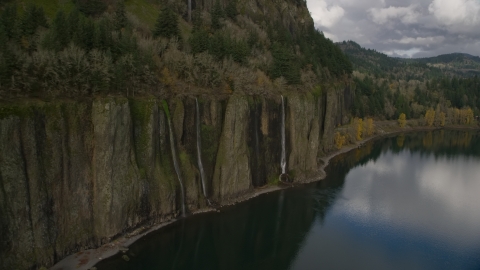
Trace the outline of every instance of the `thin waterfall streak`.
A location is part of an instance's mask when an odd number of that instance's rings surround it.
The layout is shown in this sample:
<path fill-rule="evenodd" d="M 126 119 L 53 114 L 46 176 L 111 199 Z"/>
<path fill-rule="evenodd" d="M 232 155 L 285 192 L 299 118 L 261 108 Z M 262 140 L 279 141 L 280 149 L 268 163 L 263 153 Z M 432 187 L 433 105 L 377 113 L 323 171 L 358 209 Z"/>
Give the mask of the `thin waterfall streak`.
<path fill-rule="evenodd" d="M 182 210 L 182 216 L 185 216 L 186 212 L 185 205 L 185 192 L 182 178 L 180 168 L 178 163 L 177 158 L 175 147 L 175 142 L 172 129 L 172 124 L 170 118 L 168 117 L 169 134 L 170 144 L 172 155 L 173 162 L 174 166 L 180 186 L 181 190 Z"/>
<path fill-rule="evenodd" d="M 282 152 L 281 161 L 282 175 L 285 174 L 286 174 L 286 149 L 285 143 L 286 145 L 285 126 L 285 104 L 283 95 L 281 96 L 282 100 L 282 139 Z"/>
<path fill-rule="evenodd" d="M 200 172 L 200 176 L 202 184 L 202 188 L 204 197 L 206 198 L 208 202 L 207 190 L 205 180 L 205 176 L 203 164 L 201 156 L 201 142 L 200 121 L 200 117 L 198 100 L 199 99 L 195 98 L 196 104 L 196 132 L 197 132 L 196 136 L 197 142 L 197 159 L 198 165 Z"/>

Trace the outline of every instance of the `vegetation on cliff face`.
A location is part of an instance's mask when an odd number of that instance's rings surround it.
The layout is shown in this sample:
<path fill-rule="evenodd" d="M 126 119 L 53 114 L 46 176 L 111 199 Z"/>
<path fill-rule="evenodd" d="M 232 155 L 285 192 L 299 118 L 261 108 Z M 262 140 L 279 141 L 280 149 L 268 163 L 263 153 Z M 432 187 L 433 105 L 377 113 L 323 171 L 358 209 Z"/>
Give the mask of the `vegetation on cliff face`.
<path fill-rule="evenodd" d="M 173 0 L 156 1 L 140 0 L 71 0 L 59 6 L 46 1 L 31 2 L 11 1 L 0 5 L 0 97 L 6 98 L 23 97 L 72 97 L 115 94 L 130 96 L 141 94 L 170 95 L 185 91 L 229 94 L 234 91 L 259 94 L 276 91 L 287 88 L 312 90 L 320 84 L 347 79 L 351 75 L 352 66 L 338 47 L 316 30 L 304 1 L 291 0 L 274 3 L 267 1 L 240 0 L 234 1 L 193 1 L 190 22 L 187 1 Z"/>
<path fill-rule="evenodd" d="M 455 124 L 465 122 L 458 119 L 456 111 L 467 112 L 470 108 L 476 116 L 480 113 L 480 80 L 478 76 L 480 72 L 480 58 L 464 54 L 452 54 L 420 59 L 407 59 L 393 58 L 373 50 L 364 49 L 354 42 L 350 41 L 337 44 L 346 54 L 353 64 L 355 70 L 353 79 L 356 85 L 355 100 L 351 111 L 356 117 L 374 116 L 381 119 L 398 119 L 400 115 L 405 114 L 406 118 L 423 118 L 429 109 L 435 111 L 437 116 L 444 115 L 446 124 Z M 437 119 L 438 123 L 443 122 Z"/>

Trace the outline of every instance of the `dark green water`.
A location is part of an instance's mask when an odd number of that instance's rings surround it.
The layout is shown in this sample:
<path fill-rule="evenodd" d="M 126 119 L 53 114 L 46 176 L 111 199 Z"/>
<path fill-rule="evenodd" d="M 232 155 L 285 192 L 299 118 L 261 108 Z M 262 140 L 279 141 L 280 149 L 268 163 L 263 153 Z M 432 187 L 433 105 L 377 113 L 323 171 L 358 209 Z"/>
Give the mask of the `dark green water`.
<path fill-rule="evenodd" d="M 121 259 L 120 255 L 99 263 L 97 269 L 309 269 L 480 269 L 480 136 L 479 132 L 438 131 L 398 136 L 371 143 L 334 159 L 328 169 L 328 177 L 323 181 L 313 184 L 264 195 L 232 207 L 223 208 L 220 213 L 209 213 L 186 218 L 145 237 L 132 245 L 127 253 L 131 260 L 127 262 Z"/>

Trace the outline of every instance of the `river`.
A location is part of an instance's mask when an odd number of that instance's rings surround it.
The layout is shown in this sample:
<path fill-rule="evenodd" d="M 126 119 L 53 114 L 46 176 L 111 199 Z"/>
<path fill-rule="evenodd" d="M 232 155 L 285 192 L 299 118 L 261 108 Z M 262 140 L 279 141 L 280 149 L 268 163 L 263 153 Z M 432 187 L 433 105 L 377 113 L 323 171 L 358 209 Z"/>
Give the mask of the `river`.
<path fill-rule="evenodd" d="M 327 178 L 319 182 L 262 195 L 240 204 L 220 209 L 220 213 L 208 213 L 187 217 L 147 236 L 134 243 L 126 253 L 130 261 L 125 261 L 121 254 L 101 262 L 96 267 L 100 270 L 127 269 L 344 269 L 480 269 L 480 134 L 476 132 L 440 131 L 406 134 L 375 141 L 332 159 L 327 169 Z"/>

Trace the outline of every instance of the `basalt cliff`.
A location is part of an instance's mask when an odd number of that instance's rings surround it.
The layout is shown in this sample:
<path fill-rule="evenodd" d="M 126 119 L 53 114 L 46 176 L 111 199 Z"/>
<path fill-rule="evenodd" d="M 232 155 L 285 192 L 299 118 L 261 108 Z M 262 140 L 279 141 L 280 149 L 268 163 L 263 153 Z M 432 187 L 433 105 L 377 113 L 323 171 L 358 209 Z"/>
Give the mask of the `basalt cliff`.
<path fill-rule="evenodd" d="M 3 105 L 0 120 L 0 232 L 2 238 L 0 249 L 1 269 L 29 269 L 44 265 L 51 265 L 60 259 L 82 249 L 96 247 L 132 230 L 140 225 L 156 223 L 173 219 L 181 215 L 183 205 L 188 213 L 205 207 L 209 204 L 222 205 L 261 186 L 277 182 L 281 171 L 282 97 L 270 98 L 235 94 L 222 100 L 209 97 L 181 97 L 166 100 L 142 98 L 135 99 L 117 98 L 102 98 L 80 101 L 33 102 L 21 105 Z M 291 181 L 298 182 L 315 177 L 318 170 L 317 158 L 333 149 L 332 128 L 348 120 L 347 109 L 352 99 L 349 86 L 328 91 L 318 98 L 308 93 L 290 93 L 285 95 L 285 122 L 287 169 Z M 200 157 L 204 173 L 203 186 L 199 163 Z M 173 164 L 178 163 L 178 172 Z"/>
<path fill-rule="evenodd" d="M 249 195 L 258 187 L 277 184 L 280 178 L 296 183 L 319 178 L 319 158 L 334 149 L 333 128 L 348 122 L 356 88 L 352 84 L 352 66 L 341 50 L 316 29 L 304 0 L 267 1 L 263 0 L 191 0 L 133 1 L 111 0 L 45 1 L 29 5 L 13 0 L 0 5 L 0 142 L 0 269 L 37 269 L 42 266 L 49 267 L 69 255 L 82 250 L 98 247 L 138 228 L 168 221 L 208 207 L 222 206 Z M 283 177 L 281 163 L 286 163 Z"/>

